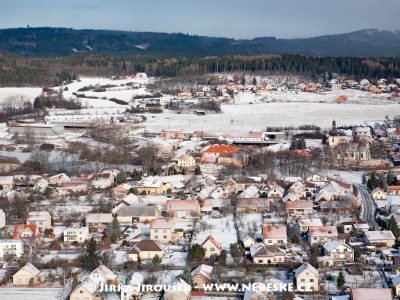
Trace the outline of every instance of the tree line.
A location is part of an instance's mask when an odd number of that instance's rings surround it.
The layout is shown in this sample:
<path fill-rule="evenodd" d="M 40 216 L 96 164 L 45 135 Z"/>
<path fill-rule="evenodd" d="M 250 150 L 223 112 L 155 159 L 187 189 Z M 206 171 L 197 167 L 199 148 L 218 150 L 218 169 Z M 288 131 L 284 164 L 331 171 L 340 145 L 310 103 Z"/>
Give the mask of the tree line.
<path fill-rule="evenodd" d="M 400 58 L 333 57 L 306 56 L 285 54 L 281 55 L 239 55 L 204 57 L 169 57 L 153 55 L 144 56 L 122 54 L 112 55 L 104 55 L 82 54 L 60 57 L 25 57 L 0 51 L 0 86 L 50 86 L 76 79 L 78 74 L 82 76 L 101 76 L 110 77 L 115 75 L 120 76 L 144 72 L 151 76 L 170 77 L 185 76 L 185 77 L 229 72 L 250 73 L 266 75 L 301 75 L 314 80 L 325 81 L 331 79 L 335 74 L 358 80 L 365 78 L 372 79 L 384 78 L 391 79 L 400 77 Z"/>

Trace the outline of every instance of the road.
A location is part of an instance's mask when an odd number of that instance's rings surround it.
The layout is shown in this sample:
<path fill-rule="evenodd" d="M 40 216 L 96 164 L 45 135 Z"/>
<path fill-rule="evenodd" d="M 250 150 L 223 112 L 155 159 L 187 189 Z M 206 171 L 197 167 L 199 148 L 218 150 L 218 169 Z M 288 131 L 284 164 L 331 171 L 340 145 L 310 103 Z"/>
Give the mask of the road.
<path fill-rule="evenodd" d="M 362 218 L 365 222 L 366 220 L 374 230 L 380 230 L 381 228 L 377 223 L 375 220 L 375 213 L 376 205 L 368 190 L 365 186 L 358 184 L 357 183 L 357 188 L 361 197 L 362 203 Z"/>

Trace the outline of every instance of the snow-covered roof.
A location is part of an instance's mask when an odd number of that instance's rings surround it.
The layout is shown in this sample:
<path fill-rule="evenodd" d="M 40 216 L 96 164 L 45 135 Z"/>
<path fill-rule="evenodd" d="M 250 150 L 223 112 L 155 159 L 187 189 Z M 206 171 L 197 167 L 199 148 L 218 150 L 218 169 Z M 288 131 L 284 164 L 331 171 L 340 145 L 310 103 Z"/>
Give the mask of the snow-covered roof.
<path fill-rule="evenodd" d="M 14 179 L 13 181 L 13 176 L 0 176 L 0 185 L 13 185 Z"/>
<path fill-rule="evenodd" d="M 259 190 L 256 186 L 252 185 L 251 185 L 243 191 L 238 196 L 238 198 L 254 198 L 254 195 L 258 195 Z"/>
<path fill-rule="evenodd" d="M 381 231 L 368 231 L 364 232 L 364 233 L 366 237 L 369 241 L 380 241 L 391 240 L 395 240 L 395 236 L 393 235 L 392 231 L 388 230 L 383 230 Z"/>
<path fill-rule="evenodd" d="M 46 218 L 51 217 L 49 213 L 50 212 L 44 211 L 37 211 L 33 212 L 28 212 L 27 219 L 27 220 L 32 221 L 38 221 L 48 219 Z"/>
<path fill-rule="evenodd" d="M 28 262 L 25 266 L 20 269 L 20 271 L 23 270 L 29 272 L 32 276 L 33 277 L 34 277 L 40 274 L 41 272 L 40 270 L 35 267 L 35 266 Z M 18 274 L 20 272 L 18 271 L 14 276 Z"/>
<path fill-rule="evenodd" d="M 156 219 L 151 221 L 150 229 L 172 229 L 174 225 L 174 220 L 171 218 L 172 219 L 168 218 L 164 219 Z"/>
<path fill-rule="evenodd" d="M 287 230 L 286 226 L 282 225 L 263 225 L 262 230 L 263 235 L 264 239 L 286 239 L 287 237 Z"/>
<path fill-rule="evenodd" d="M 212 273 L 213 269 L 213 267 L 208 265 L 202 264 L 190 273 L 192 277 L 198 274 L 200 274 L 207 278 L 207 279 L 211 280 Z"/>
<path fill-rule="evenodd" d="M 318 270 L 310 264 L 307 262 L 303 264 L 295 270 L 295 274 L 294 276 L 296 277 L 306 270 L 310 271 L 318 277 L 319 275 Z"/>
<path fill-rule="evenodd" d="M 346 247 L 347 249 L 354 250 L 351 247 L 346 244 L 342 242 L 337 240 L 333 240 L 323 245 L 324 248 L 329 252 L 331 252 L 340 246 Z"/>
<path fill-rule="evenodd" d="M 283 203 L 286 203 L 288 201 L 296 201 L 300 199 L 300 196 L 299 196 L 295 194 L 290 192 L 291 193 L 289 193 L 282 198 Z"/>
<path fill-rule="evenodd" d="M 316 219 L 298 219 L 297 221 L 299 225 L 300 226 L 304 227 L 317 226 L 323 226 L 322 221 L 320 219 L 314 218 Z"/>
<path fill-rule="evenodd" d="M 110 223 L 113 221 L 113 217 L 111 213 L 97 213 L 93 214 L 88 214 L 86 217 L 86 223 Z"/>

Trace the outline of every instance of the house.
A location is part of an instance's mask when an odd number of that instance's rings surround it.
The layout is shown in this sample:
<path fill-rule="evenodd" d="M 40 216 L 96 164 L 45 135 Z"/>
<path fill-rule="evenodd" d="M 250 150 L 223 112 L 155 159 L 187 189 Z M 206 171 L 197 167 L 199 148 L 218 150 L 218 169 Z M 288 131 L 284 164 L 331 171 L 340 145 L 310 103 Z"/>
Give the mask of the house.
<path fill-rule="evenodd" d="M 305 188 L 305 186 L 301 181 L 297 181 L 290 186 L 289 191 L 294 194 L 300 197 L 301 197 Z"/>
<path fill-rule="evenodd" d="M 24 253 L 24 242 L 21 240 L 0 240 L 0 258 L 5 260 L 10 257 L 14 257 L 18 258 L 22 256 Z"/>
<path fill-rule="evenodd" d="M 311 201 L 288 201 L 285 203 L 286 209 L 286 213 L 290 216 L 311 216 L 313 213 L 313 202 Z"/>
<path fill-rule="evenodd" d="M 156 256 L 157 256 L 162 259 L 163 255 L 163 249 L 164 247 L 159 244 L 155 241 L 151 240 L 142 240 L 136 244 L 129 249 L 128 254 L 128 260 L 131 261 L 137 261 L 139 256 L 142 260 L 148 260 L 152 259 Z"/>
<path fill-rule="evenodd" d="M 262 228 L 262 234 L 264 239 L 264 243 L 269 246 L 270 245 L 286 245 L 287 243 L 287 230 L 286 226 L 282 225 L 263 225 Z"/>
<path fill-rule="evenodd" d="M 0 190 L 2 190 L 6 188 L 12 188 L 14 184 L 14 177 L 12 176 L 0 176 Z"/>
<path fill-rule="evenodd" d="M 181 278 L 177 278 L 175 282 L 172 284 L 171 289 L 164 294 L 164 300 L 190 300 L 191 298 L 191 286 L 182 279 Z"/>
<path fill-rule="evenodd" d="M 400 195 L 400 186 L 387 186 L 387 191 L 388 195 Z"/>
<path fill-rule="evenodd" d="M 133 189 L 133 187 L 132 185 L 127 183 L 123 183 L 113 188 L 113 194 L 115 198 L 120 199 L 124 198 L 125 197 L 129 194 L 131 189 Z"/>
<path fill-rule="evenodd" d="M 304 234 L 306 234 L 310 226 L 323 226 L 322 221 L 318 218 L 309 219 L 303 218 L 305 219 L 298 219 L 296 222 L 295 227 L 296 231 L 299 235 Z"/>
<path fill-rule="evenodd" d="M 76 242 L 81 244 L 83 243 L 87 240 L 91 238 L 91 236 L 89 233 L 89 227 L 82 227 L 79 226 L 75 227 L 70 227 L 64 230 L 63 235 L 64 239 L 64 243 L 72 243 Z"/>
<path fill-rule="evenodd" d="M 33 188 L 33 192 L 34 191 L 38 193 L 42 193 L 42 194 L 46 192 L 47 187 L 49 186 L 49 182 L 48 181 L 44 179 L 40 179 L 40 180 L 36 182 Z"/>
<path fill-rule="evenodd" d="M 310 245 L 317 244 L 321 244 L 335 240 L 338 238 L 338 232 L 336 226 L 310 226 L 308 230 L 308 242 Z"/>
<path fill-rule="evenodd" d="M 112 187 L 112 186 L 114 182 L 114 177 L 112 173 L 93 173 L 88 177 L 90 180 L 91 187 L 94 189 L 102 190 L 105 189 Z"/>
<path fill-rule="evenodd" d="M 378 187 L 374 189 L 371 193 L 372 197 L 375 201 L 378 200 L 387 200 L 387 193 L 382 190 L 382 189 Z"/>
<path fill-rule="evenodd" d="M 92 278 L 87 277 L 72 291 L 69 297 L 69 299 L 74 300 L 101 300 L 102 298 L 102 292 L 100 292 L 100 284 L 96 283 L 95 282 L 90 279 Z"/>
<path fill-rule="evenodd" d="M 351 288 L 350 291 L 350 300 L 378 300 L 376 299 L 383 300 L 393 300 L 393 290 L 389 288 Z"/>
<path fill-rule="evenodd" d="M 94 270 L 89 274 L 90 279 L 98 284 L 102 283 L 105 284 L 107 283 L 112 284 L 116 284 L 117 282 L 117 275 L 115 274 L 108 268 L 104 265 L 100 265 Z"/>
<path fill-rule="evenodd" d="M 364 126 L 365 127 L 360 126 L 358 127 L 353 127 L 353 135 L 355 139 L 359 139 L 363 137 L 371 137 L 371 131 L 370 127 Z"/>
<path fill-rule="evenodd" d="M 119 209 L 115 215 L 119 223 L 123 225 L 127 225 L 139 222 L 148 223 L 157 218 L 158 218 L 158 214 L 156 209 L 152 206 L 149 206 L 141 204 L 129 206 L 124 206 Z"/>
<path fill-rule="evenodd" d="M 58 186 L 63 183 L 66 182 L 70 182 L 71 180 L 71 178 L 67 175 L 64 173 L 60 173 L 62 174 L 59 174 L 49 177 L 49 184 L 54 186 Z"/>
<path fill-rule="evenodd" d="M 251 288 L 250 289 L 246 289 L 243 298 L 243 300 L 266 300 L 270 299 L 270 294 L 265 287 L 265 284 L 260 282 L 255 282 L 251 284 Z"/>
<path fill-rule="evenodd" d="M 395 237 L 392 232 L 393 231 L 387 230 L 383 230 L 379 231 L 365 231 L 364 233 L 364 237 L 365 243 L 372 245 L 383 245 L 386 247 L 393 247 L 395 243 Z"/>
<path fill-rule="evenodd" d="M 111 213 L 95 213 L 93 214 L 87 214 L 86 216 L 86 220 L 85 222 L 87 227 L 89 227 L 89 233 L 99 232 L 104 232 L 107 228 L 112 222 L 113 221 L 113 217 Z"/>
<path fill-rule="evenodd" d="M 51 220 L 51 215 L 46 211 L 38 211 L 34 212 L 28 212 L 26 219 L 26 224 L 29 225 L 35 225 L 39 228 L 39 232 L 44 232 L 44 230 L 49 229 L 52 227 Z"/>
<path fill-rule="evenodd" d="M 212 275 L 213 267 L 208 265 L 202 264 L 199 266 L 191 272 L 191 275 L 194 287 L 199 288 L 203 288 L 203 285 L 208 284 L 210 283 L 212 279 Z"/>
<path fill-rule="evenodd" d="M 241 213 L 245 213 L 256 212 L 254 213 L 269 212 L 270 210 L 270 200 L 265 198 L 238 198 L 236 201 L 236 212 Z"/>
<path fill-rule="evenodd" d="M 351 247 L 346 244 L 342 242 L 337 240 L 333 240 L 333 241 L 327 243 L 323 245 L 324 251 L 324 255 L 327 256 L 331 257 L 334 263 L 344 263 L 353 262 L 354 260 L 354 251 Z"/>
<path fill-rule="evenodd" d="M 250 253 L 254 263 L 257 264 L 269 264 L 267 265 L 283 263 L 285 262 L 286 253 L 281 249 L 275 246 L 268 246 L 262 243 L 258 243 L 250 247 Z"/>
<path fill-rule="evenodd" d="M 168 243 L 175 239 L 174 232 L 174 220 L 171 218 L 168 218 L 164 219 L 156 219 L 151 221 L 150 228 L 150 239 L 161 242 L 162 243 Z"/>
<path fill-rule="evenodd" d="M 245 248 L 249 248 L 255 244 L 256 242 L 256 240 L 254 238 L 247 236 L 246 237 L 242 239 L 243 247 Z"/>
<path fill-rule="evenodd" d="M 6 218 L 5 213 L 1 208 L 0 211 L 0 229 L 5 227 L 6 225 Z"/>
<path fill-rule="evenodd" d="M 392 281 L 393 287 L 395 291 L 395 295 L 398 297 L 400 296 L 400 275 L 398 275 L 392 279 Z"/>
<path fill-rule="evenodd" d="M 194 158 L 190 155 L 182 155 L 178 157 L 177 162 L 177 166 L 180 168 L 193 168 L 196 166 L 196 162 Z"/>
<path fill-rule="evenodd" d="M 238 198 L 259 198 L 259 190 L 255 185 L 251 185 L 243 191 L 238 195 Z"/>
<path fill-rule="evenodd" d="M 207 158 L 208 157 L 214 157 L 218 158 L 220 154 L 225 153 L 238 153 L 238 149 L 234 146 L 230 145 L 226 145 L 220 144 L 222 145 L 216 144 L 213 145 L 208 147 L 204 152 L 204 153 L 203 157 Z"/>
<path fill-rule="evenodd" d="M 298 267 L 294 272 L 294 277 L 295 285 L 296 289 L 302 291 L 307 292 L 312 290 L 313 291 L 318 291 L 319 289 L 319 273 L 317 269 L 307 262 Z"/>
<path fill-rule="evenodd" d="M 42 237 L 37 226 L 36 225 L 16 224 L 14 227 L 13 235 L 13 239 L 30 239 L 37 240 L 35 241 L 41 240 Z"/>
<path fill-rule="evenodd" d="M 278 184 L 274 183 L 269 189 L 267 192 L 267 195 L 268 199 L 272 199 L 274 200 L 278 199 L 282 199 L 284 193 L 284 189 L 280 186 Z"/>
<path fill-rule="evenodd" d="M 288 193 L 282 198 L 282 202 L 284 203 L 292 201 L 300 201 L 300 196 L 290 192 Z"/>
<path fill-rule="evenodd" d="M 206 240 L 200 245 L 204 248 L 205 252 L 205 256 L 206 258 L 210 258 L 212 255 L 216 255 L 217 256 L 221 253 L 222 249 L 222 245 L 217 242 L 216 242 L 214 238 L 211 235 L 206 238 Z"/>
<path fill-rule="evenodd" d="M 165 212 L 170 216 L 178 217 L 179 218 L 183 218 L 192 216 L 197 215 L 200 213 L 200 206 L 197 200 L 167 200 L 165 206 Z"/>
<path fill-rule="evenodd" d="M 93 271 L 71 292 L 69 299 L 74 300 L 99 300 L 103 299 L 103 293 L 101 290 L 101 285 L 108 284 L 117 284 L 117 275 L 115 274 L 109 269 L 102 264 Z"/>
<path fill-rule="evenodd" d="M 25 266 L 21 268 L 18 272 L 13 275 L 13 285 L 16 286 L 22 286 L 35 285 L 46 282 L 45 281 L 45 274 L 36 268 L 35 266 L 28 262 Z"/>

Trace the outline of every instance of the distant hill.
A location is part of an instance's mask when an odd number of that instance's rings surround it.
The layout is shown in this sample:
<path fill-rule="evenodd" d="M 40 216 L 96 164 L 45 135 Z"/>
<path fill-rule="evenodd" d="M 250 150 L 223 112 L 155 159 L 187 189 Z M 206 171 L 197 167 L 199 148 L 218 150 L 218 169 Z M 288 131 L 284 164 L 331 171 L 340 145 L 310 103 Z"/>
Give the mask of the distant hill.
<path fill-rule="evenodd" d="M 298 39 L 278 39 L 274 37 L 263 37 L 246 40 L 239 40 L 182 34 L 178 33 L 174 34 L 146 32 L 137 32 L 102 30 L 78 30 L 63 28 L 49 28 L 26 28 L 0 29 L 0 51 L 7 51 L 29 56 L 64 56 L 79 53 L 114 54 L 119 53 L 161 55 L 169 56 L 174 55 L 197 56 L 215 56 L 240 54 L 244 55 L 261 54 L 292 54 L 322 56 L 363 56 L 386 57 L 392 56 L 400 57 L 400 31 L 382 31 L 374 29 L 362 30 L 350 33 Z"/>

